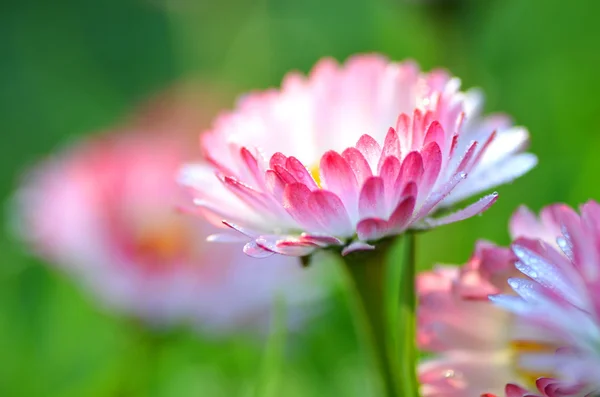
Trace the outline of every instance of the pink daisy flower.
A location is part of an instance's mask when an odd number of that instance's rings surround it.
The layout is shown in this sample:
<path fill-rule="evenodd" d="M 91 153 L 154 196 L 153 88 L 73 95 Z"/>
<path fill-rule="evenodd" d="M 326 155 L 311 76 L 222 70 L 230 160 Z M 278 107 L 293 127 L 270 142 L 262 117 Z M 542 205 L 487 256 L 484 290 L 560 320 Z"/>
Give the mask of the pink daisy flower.
<path fill-rule="evenodd" d="M 425 229 L 461 220 L 483 212 L 497 199 L 494 192 L 460 211 L 438 218 L 431 217 L 438 209 L 451 207 L 456 203 L 497 185 L 511 181 L 531 169 L 537 163 L 534 155 L 522 152 L 529 142 L 527 130 L 512 125 L 506 116 L 481 117 L 482 98 L 478 91 L 461 92 L 459 80 L 440 70 L 424 74 L 413 62 L 393 63 L 378 55 L 355 56 L 341 66 L 330 59 L 320 61 L 307 78 L 295 72 L 285 77 L 281 89 L 249 94 L 242 99 L 234 111 L 219 116 L 211 130 L 201 136 L 201 146 L 211 166 L 189 165 L 182 170 L 181 182 L 190 187 L 200 211 L 242 233 L 248 241 L 244 249 L 250 256 L 263 257 L 276 253 L 295 256 L 307 255 L 320 247 L 337 246 L 345 254 L 354 250 L 374 248 L 372 243 L 387 236 L 400 234 L 409 229 Z"/>
<path fill-rule="evenodd" d="M 539 332 L 530 336 L 535 343 L 543 337 L 550 339 L 555 348 L 534 352 L 521 358 L 522 365 L 532 371 L 549 374 L 558 380 L 543 390 L 552 389 L 555 396 L 580 396 L 597 395 L 600 391 L 600 205 L 593 200 L 581 206 L 581 215 L 563 205 L 557 215 L 557 223 L 562 227 L 562 235 L 557 240 L 557 246 L 529 240 L 519 240 L 513 244 L 513 251 L 518 258 L 516 268 L 526 277 L 512 278 L 508 281 L 515 295 L 497 295 L 489 298 L 497 305 L 515 314 L 519 320 L 532 325 Z"/>
<path fill-rule="evenodd" d="M 511 290 L 506 280 L 519 274 L 514 265 L 518 257 L 508 248 L 498 247 L 488 242 L 478 242 L 474 254 L 463 267 L 441 266 L 429 272 L 418 274 L 416 287 L 419 303 L 417 313 L 417 338 L 420 349 L 435 354 L 420 364 L 419 372 L 424 397 L 479 395 L 487 392 L 503 395 L 506 383 L 514 382 L 533 387 L 537 378 L 552 374 L 544 369 L 529 366 L 523 360 L 532 353 L 551 352 L 555 350 L 555 338 L 541 331 L 532 324 L 522 321 L 511 313 L 496 307 L 487 299 L 490 294 L 507 293 Z M 516 211 L 510 222 L 510 235 L 530 246 L 526 239 L 541 239 L 550 245 L 560 234 L 560 219 L 566 207 L 562 205 L 554 205 L 542 209 L 539 219 L 524 207 Z"/>
<path fill-rule="evenodd" d="M 261 263 L 243 254 L 241 248 L 224 250 L 218 244 L 198 243 L 219 230 L 205 221 L 180 214 L 175 208 L 181 201 L 181 190 L 176 182 L 176 174 L 181 162 L 189 159 L 185 143 L 188 136 L 176 130 L 165 130 L 165 134 L 127 131 L 82 142 L 38 165 L 28 176 L 16 196 L 20 233 L 42 257 L 54 263 L 79 281 L 109 308 L 137 317 L 157 325 L 186 322 L 208 330 L 235 330 L 241 327 L 262 328 L 266 324 L 275 298 L 280 294 L 292 304 L 315 296 L 319 282 L 314 273 L 303 271 L 296 258 L 276 257 Z"/>

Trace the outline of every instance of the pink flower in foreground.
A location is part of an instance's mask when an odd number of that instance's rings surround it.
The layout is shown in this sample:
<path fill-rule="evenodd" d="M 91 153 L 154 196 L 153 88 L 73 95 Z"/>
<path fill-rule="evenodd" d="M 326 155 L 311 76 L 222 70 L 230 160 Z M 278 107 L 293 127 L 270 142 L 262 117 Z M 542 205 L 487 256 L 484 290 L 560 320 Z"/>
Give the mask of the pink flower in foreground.
<path fill-rule="evenodd" d="M 443 266 L 417 276 L 417 290 L 419 304 L 417 313 L 418 327 L 418 343 L 420 348 L 436 355 L 420 364 L 419 372 L 424 397 L 477 395 L 489 392 L 501 395 L 507 383 L 515 382 L 532 387 L 536 379 L 551 373 L 529 366 L 522 360 L 531 353 L 551 352 L 555 350 L 553 338 L 533 325 L 520 320 L 512 314 L 493 305 L 488 299 L 489 295 L 511 291 L 506 280 L 519 274 L 513 263 L 518 259 L 509 248 L 502 248 L 486 242 L 479 242 L 472 257 L 463 267 Z M 564 205 L 553 205 L 542 209 L 539 219 L 524 207 L 516 211 L 510 222 L 511 236 L 523 242 L 526 238 L 543 240 L 550 244 L 560 235 L 560 218 L 565 209 Z"/>
<path fill-rule="evenodd" d="M 239 327 L 264 325 L 275 298 L 280 292 L 289 301 L 308 298 L 319 288 L 306 285 L 314 274 L 304 272 L 294 258 L 277 257 L 264 262 L 247 257 L 238 249 L 223 249 L 221 245 L 201 242 L 219 229 L 201 220 L 188 217 L 175 210 L 180 200 L 176 177 L 181 162 L 190 159 L 184 149 L 187 137 L 173 130 L 163 135 L 135 132 L 125 132 L 93 139 L 79 144 L 42 163 L 31 172 L 17 196 L 22 236 L 45 258 L 54 262 L 80 281 L 110 307 L 157 324 L 188 321 L 204 329 L 233 330 Z"/>
<path fill-rule="evenodd" d="M 496 194 L 491 194 L 462 210 L 440 218 L 431 218 L 438 208 L 448 207 L 494 186 L 511 181 L 531 169 L 537 163 L 534 155 L 522 152 L 528 141 L 526 129 L 514 127 L 506 116 L 480 117 L 482 99 L 477 91 L 459 92 L 460 81 L 439 70 L 424 74 L 413 62 L 392 63 L 379 55 L 355 56 L 341 66 L 329 59 L 321 60 L 307 78 L 295 72 L 284 79 L 281 89 L 246 95 L 234 111 L 217 118 L 212 130 L 200 136 L 203 151 L 212 166 L 187 166 L 182 170 L 181 181 L 193 191 L 198 208 L 205 214 L 246 235 L 245 253 L 261 258 L 275 253 L 298 256 L 307 255 L 319 247 L 338 246 L 346 253 L 361 249 L 373 249 L 372 243 L 384 237 L 399 234 L 408 229 L 423 229 L 458 221 L 482 212 L 496 200 Z"/>
<path fill-rule="evenodd" d="M 542 336 L 552 338 L 555 349 L 534 352 L 522 357 L 522 365 L 530 370 L 550 374 L 557 379 L 552 387 L 543 388 L 545 393 L 549 389 L 557 396 L 589 396 L 600 394 L 600 205 L 592 200 L 581 207 L 581 216 L 564 205 L 558 214 L 557 222 L 562 228 L 562 235 L 557 240 L 557 246 L 522 239 L 513 244 L 513 251 L 518 258 L 516 266 L 525 277 L 508 279 L 510 286 L 517 295 L 498 295 L 490 297 L 496 305 L 512 312 L 520 320 L 531 324 L 541 335 L 530 335 L 535 342 Z"/>

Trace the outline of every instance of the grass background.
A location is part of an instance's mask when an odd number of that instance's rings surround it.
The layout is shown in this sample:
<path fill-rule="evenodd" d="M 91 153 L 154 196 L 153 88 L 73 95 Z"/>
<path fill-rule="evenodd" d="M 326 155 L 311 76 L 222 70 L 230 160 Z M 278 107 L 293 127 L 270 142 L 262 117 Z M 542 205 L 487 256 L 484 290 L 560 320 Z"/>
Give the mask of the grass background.
<path fill-rule="evenodd" d="M 115 125 L 142 100 L 179 81 L 193 79 L 227 86 L 227 97 L 232 104 L 233 94 L 277 85 L 289 69 L 307 71 L 322 56 L 333 56 L 341 60 L 357 52 L 382 52 L 394 59 L 414 58 L 426 69 L 442 65 L 462 78 L 464 87 L 480 86 L 486 92 L 488 111 L 505 111 L 531 130 L 531 150 L 539 156 L 540 166 L 512 185 L 501 187 L 499 202 L 485 215 L 426 234 L 419 240 L 418 261 L 423 269 L 436 262 L 461 263 L 467 259 L 477 237 L 508 243 L 506 227 L 510 214 L 521 202 L 537 210 L 547 203 L 559 201 L 575 205 L 599 195 L 598 179 L 600 63 L 600 3 L 592 0 L 484 0 L 405 2 L 400 0 L 208 1 L 110 0 L 12 1 L 0 4 L 0 128 L 3 138 L 0 148 L 0 198 L 4 201 L 14 188 L 21 169 L 75 137 Z M 126 319 L 102 313 L 91 299 L 68 280 L 28 254 L 4 231 L 0 237 L 0 396 L 253 396 L 259 374 L 263 345 L 240 337 L 215 341 L 183 329 L 155 335 Z M 348 312 L 339 296 L 332 297 L 332 310 L 300 333 L 290 336 L 273 396 L 367 396 L 368 370 L 362 366 Z"/>

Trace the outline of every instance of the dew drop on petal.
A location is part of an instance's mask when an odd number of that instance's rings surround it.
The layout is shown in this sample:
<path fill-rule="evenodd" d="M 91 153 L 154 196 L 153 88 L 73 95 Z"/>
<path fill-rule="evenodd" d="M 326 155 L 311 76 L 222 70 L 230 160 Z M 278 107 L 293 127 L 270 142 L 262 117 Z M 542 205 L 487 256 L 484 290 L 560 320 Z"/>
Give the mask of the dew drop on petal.
<path fill-rule="evenodd" d="M 456 372 L 454 370 L 448 369 L 449 370 L 445 370 L 443 374 L 444 378 L 454 378 L 456 376 Z"/>

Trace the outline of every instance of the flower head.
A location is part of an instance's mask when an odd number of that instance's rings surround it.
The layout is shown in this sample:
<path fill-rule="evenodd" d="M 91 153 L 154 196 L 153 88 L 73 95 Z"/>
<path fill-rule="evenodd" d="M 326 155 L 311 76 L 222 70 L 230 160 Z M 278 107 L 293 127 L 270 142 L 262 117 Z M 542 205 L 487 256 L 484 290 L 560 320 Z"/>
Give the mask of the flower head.
<path fill-rule="evenodd" d="M 521 273 L 521 277 L 509 279 L 509 284 L 516 295 L 500 295 L 490 297 L 495 304 L 515 314 L 520 321 L 525 322 L 539 332 L 529 336 L 536 342 L 543 338 L 550 340 L 555 348 L 531 353 L 522 358 L 522 365 L 531 370 L 550 374 L 557 379 L 559 395 L 580 396 L 600 394 L 600 205 L 593 200 L 581 206 L 581 215 L 563 205 L 556 214 L 557 222 L 561 226 L 562 234 L 556 241 L 556 245 L 524 239 L 518 240 L 513 244 L 513 251 L 518 258 L 516 266 Z"/>
<path fill-rule="evenodd" d="M 437 209 L 450 206 L 477 193 L 520 176 L 535 165 L 536 157 L 522 152 L 528 141 L 528 131 L 513 126 L 507 117 L 497 115 L 485 118 L 480 116 L 481 98 L 477 91 L 459 92 L 460 81 L 443 71 L 424 73 L 413 62 L 391 63 L 381 56 L 365 55 L 352 58 L 341 66 L 329 59 L 319 61 L 307 79 L 295 72 L 285 77 L 281 89 L 249 94 L 242 99 L 235 111 L 219 116 L 211 130 L 201 136 L 202 148 L 212 167 L 189 165 L 182 170 L 181 181 L 193 191 L 195 202 L 202 212 L 244 234 L 251 240 L 245 247 L 245 253 L 262 258 L 275 253 L 300 256 L 309 254 L 318 247 L 339 246 L 345 253 L 360 249 L 373 249 L 372 242 L 410 229 L 427 228 L 461 220 L 482 212 L 496 200 L 496 194 L 488 195 L 461 211 L 436 219 L 430 217 Z"/>
<path fill-rule="evenodd" d="M 509 312 L 494 306 L 488 299 L 489 295 L 509 292 L 508 279 L 519 274 L 514 264 L 518 257 L 508 248 L 499 247 L 487 242 L 478 242 L 470 260 L 462 267 L 446 266 L 422 273 L 417 278 L 417 291 L 419 302 L 417 314 L 418 326 L 418 344 L 421 349 L 434 354 L 432 358 L 425 360 L 418 368 L 424 396 L 453 396 L 476 395 L 489 392 L 501 395 L 507 383 L 514 382 L 533 387 L 537 378 L 551 373 L 525 365 L 523 361 L 530 353 L 553 352 L 553 339 L 529 323 L 521 320 Z M 539 218 L 524 207 L 517 210 L 510 221 L 511 237 L 521 240 L 540 238 L 550 245 L 560 233 L 560 217 L 565 207 L 561 205 L 553 205 L 543 209 Z"/>
<path fill-rule="evenodd" d="M 260 263 L 237 250 L 223 250 L 219 244 L 203 243 L 208 235 L 218 232 L 217 228 L 203 220 L 185 216 L 174 209 L 181 203 L 181 190 L 175 180 L 180 163 L 189 159 L 186 147 L 187 135 L 177 128 L 183 125 L 166 123 L 164 133 L 131 130 L 108 134 L 79 143 L 38 165 L 28 176 L 16 196 L 21 235 L 46 259 L 53 262 L 80 281 L 109 307 L 159 325 L 174 322 L 188 322 L 205 329 L 233 330 L 243 326 L 260 326 L 265 323 L 275 298 L 282 291 L 287 301 L 308 298 L 319 288 L 306 285 L 313 274 L 304 272 L 294 258 L 277 257 Z"/>

